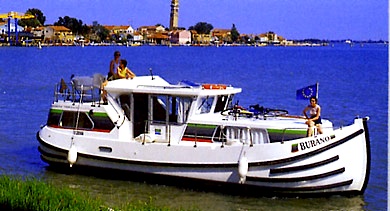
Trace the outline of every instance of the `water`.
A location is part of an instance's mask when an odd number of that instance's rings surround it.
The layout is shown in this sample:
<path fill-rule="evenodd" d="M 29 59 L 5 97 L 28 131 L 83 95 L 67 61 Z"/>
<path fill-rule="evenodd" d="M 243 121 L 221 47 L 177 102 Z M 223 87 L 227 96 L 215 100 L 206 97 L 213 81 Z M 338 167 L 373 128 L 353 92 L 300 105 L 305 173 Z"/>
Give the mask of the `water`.
<path fill-rule="evenodd" d="M 39 177 L 54 183 L 85 191 L 104 200 L 113 205 L 134 200 L 152 201 L 156 204 L 173 208 L 198 208 L 204 210 L 342 210 L 386 210 L 387 199 L 388 81 L 388 46 L 375 44 L 362 46 L 337 45 L 333 47 L 185 47 L 76 47 L 18 48 L 1 47 L 0 52 L 0 173 Z M 351 123 L 355 116 L 370 116 L 369 124 L 372 155 L 370 180 L 365 195 L 352 197 L 306 198 L 276 198 L 254 197 L 190 189 L 143 182 L 142 178 L 133 181 L 51 171 L 39 157 L 35 135 L 41 125 L 45 123 L 53 94 L 54 85 L 60 78 L 69 79 L 72 74 L 81 75 L 106 74 L 115 49 L 121 51 L 122 57 L 128 60 L 130 68 L 138 75 L 149 75 L 149 69 L 171 82 L 176 83 L 184 79 L 196 82 L 232 84 L 243 88 L 243 93 L 236 97 L 240 105 L 247 106 L 258 103 L 266 107 L 286 109 L 292 114 L 300 114 L 308 102 L 295 100 L 295 90 L 319 82 L 319 103 L 322 107 L 322 116 L 331 120 L 338 126 Z"/>

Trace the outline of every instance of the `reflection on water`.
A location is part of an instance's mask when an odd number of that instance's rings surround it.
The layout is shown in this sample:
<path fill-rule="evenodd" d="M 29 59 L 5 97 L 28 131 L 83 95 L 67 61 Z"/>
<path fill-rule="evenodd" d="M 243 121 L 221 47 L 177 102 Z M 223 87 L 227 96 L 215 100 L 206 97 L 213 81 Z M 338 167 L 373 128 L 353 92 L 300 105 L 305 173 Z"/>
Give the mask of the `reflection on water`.
<path fill-rule="evenodd" d="M 247 193 L 241 193 L 233 194 L 230 189 L 229 192 L 221 192 L 213 191 L 207 188 L 207 191 L 202 191 L 202 187 L 194 189 L 188 188 L 188 185 L 183 186 L 165 185 L 166 183 L 150 181 L 150 177 L 145 180 L 141 178 L 133 178 L 130 180 L 124 180 L 116 175 L 101 175 L 93 176 L 89 173 L 71 172 L 66 173 L 48 168 L 43 177 L 47 181 L 54 185 L 64 186 L 90 194 L 90 196 L 99 198 L 107 203 L 108 206 L 119 206 L 134 201 L 152 202 L 156 205 L 176 209 L 181 208 L 185 209 L 208 210 L 307 210 L 363 210 L 364 202 L 362 196 L 346 197 L 334 196 L 323 198 L 296 198 L 262 197 L 257 195 L 251 196 Z M 169 184 L 174 184 L 174 181 L 170 181 Z M 117 172 L 112 173 L 117 175 Z"/>

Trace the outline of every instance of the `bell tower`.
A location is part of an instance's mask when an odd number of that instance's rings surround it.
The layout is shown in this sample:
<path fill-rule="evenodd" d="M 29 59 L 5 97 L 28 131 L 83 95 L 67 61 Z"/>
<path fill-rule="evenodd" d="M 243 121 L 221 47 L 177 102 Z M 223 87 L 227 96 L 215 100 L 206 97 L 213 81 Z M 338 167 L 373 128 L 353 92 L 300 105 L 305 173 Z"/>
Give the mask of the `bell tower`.
<path fill-rule="evenodd" d="M 177 29 L 178 27 L 178 16 L 179 4 L 179 0 L 172 0 L 171 3 L 170 21 L 170 24 L 169 29 L 172 30 Z"/>

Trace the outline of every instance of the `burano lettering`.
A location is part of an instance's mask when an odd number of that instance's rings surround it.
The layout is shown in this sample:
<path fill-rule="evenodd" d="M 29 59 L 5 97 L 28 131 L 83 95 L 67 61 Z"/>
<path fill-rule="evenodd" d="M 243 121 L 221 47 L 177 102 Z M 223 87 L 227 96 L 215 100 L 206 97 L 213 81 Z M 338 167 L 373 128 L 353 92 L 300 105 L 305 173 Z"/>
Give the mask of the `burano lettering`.
<path fill-rule="evenodd" d="M 327 137 L 323 137 L 299 143 L 300 149 L 300 150 L 304 150 L 312 148 L 327 142 L 332 139 L 331 138 L 330 136 L 329 136 L 325 136 Z"/>

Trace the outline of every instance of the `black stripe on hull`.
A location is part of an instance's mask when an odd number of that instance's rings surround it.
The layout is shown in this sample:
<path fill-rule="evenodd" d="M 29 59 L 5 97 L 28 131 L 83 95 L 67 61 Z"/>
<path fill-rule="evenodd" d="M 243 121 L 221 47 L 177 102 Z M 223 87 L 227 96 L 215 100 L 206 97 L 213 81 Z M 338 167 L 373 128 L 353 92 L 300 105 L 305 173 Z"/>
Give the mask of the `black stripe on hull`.
<path fill-rule="evenodd" d="M 320 191 L 330 189 L 337 188 L 350 185 L 354 182 L 353 181 L 351 178 L 350 180 L 342 181 L 343 182 L 334 183 L 326 185 L 313 186 L 299 187 L 273 187 L 272 186 L 273 191 L 290 192 L 305 192 Z M 267 187 L 270 188 L 272 188 L 271 187 Z"/>
<path fill-rule="evenodd" d="M 325 173 L 307 176 L 300 177 L 278 178 L 258 177 L 247 176 L 247 181 L 261 182 L 272 183 L 286 183 L 299 182 L 313 180 L 320 179 L 336 175 L 345 172 L 345 168 L 344 167 L 333 171 L 330 171 Z"/>
<path fill-rule="evenodd" d="M 336 161 L 339 160 L 339 156 L 337 155 L 333 157 L 322 161 L 310 164 L 293 167 L 279 168 L 274 169 L 270 169 L 270 174 L 274 174 L 289 173 L 299 171 L 309 170 L 310 169 L 319 167 Z"/>
<path fill-rule="evenodd" d="M 369 135 L 368 124 L 367 125 L 368 118 L 363 118 L 363 125 L 365 132 L 365 136 L 367 152 L 367 159 L 366 172 L 365 176 L 366 175 L 364 183 L 362 188 L 360 194 L 364 193 L 364 192 L 367 187 L 369 179 L 371 166 L 371 154 L 370 139 Z"/>
<path fill-rule="evenodd" d="M 45 151 L 45 149 L 44 151 L 40 145 L 38 148 L 38 151 L 42 154 L 40 155 L 45 155 L 43 156 L 49 157 L 54 159 L 67 161 L 67 156 L 65 155 L 56 154 L 48 152 Z"/>

